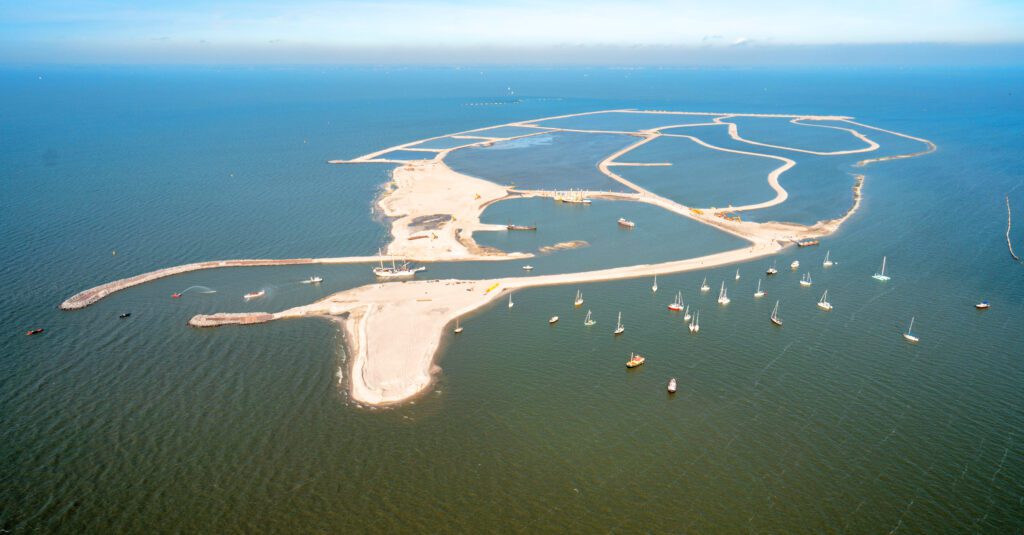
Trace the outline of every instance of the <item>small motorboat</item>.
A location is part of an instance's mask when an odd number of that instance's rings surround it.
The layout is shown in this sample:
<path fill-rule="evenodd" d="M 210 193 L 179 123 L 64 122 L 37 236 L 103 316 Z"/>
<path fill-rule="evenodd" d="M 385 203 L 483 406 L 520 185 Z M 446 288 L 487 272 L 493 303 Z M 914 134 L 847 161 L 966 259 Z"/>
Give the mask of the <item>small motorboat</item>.
<path fill-rule="evenodd" d="M 314 276 L 301 282 L 304 284 L 317 284 L 322 282 L 324 278 L 316 276 Z"/>
<path fill-rule="evenodd" d="M 624 218 L 619 218 L 618 221 L 618 225 L 630 229 L 635 228 L 635 222 L 628 220 Z"/>
<path fill-rule="evenodd" d="M 767 269 L 766 271 L 766 275 L 771 276 L 775 275 L 778 273 L 778 269 L 776 267 L 776 263 L 774 260 L 772 266 Z"/>
<path fill-rule="evenodd" d="M 521 268 L 524 270 L 529 271 L 531 271 L 535 268 L 531 265 L 525 265 Z"/>
<path fill-rule="evenodd" d="M 263 290 L 259 290 L 261 291 L 247 293 L 243 297 L 243 299 L 248 300 L 259 298 L 265 295 L 265 291 Z"/>
<path fill-rule="evenodd" d="M 181 297 L 183 295 L 180 293 L 173 293 L 171 297 L 175 299 L 177 299 Z"/>
<path fill-rule="evenodd" d="M 549 319 L 548 323 L 550 324 L 554 324 L 558 322 L 559 320 L 559 316 L 553 316 Z"/>
<path fill-rule="evenodd" d="M 801 263 L 797 260 L 794 260 L 791 264 L 790 266 L 793 271 L 797 270 L 799 268 L 800 264 Z"/>
<path fill-rule="evenodd" d="M 988 301 L 987 300 L 979 302 L 975 306 L 975 308 L 981 310 L 989 309 L 990 305 Z"/>
<path fill-rule="evenodd" d="M 629 360 L 626 364 L 626 368 L 634 368 L 644 364 L 645 360 L 643 356 L 631 353 L 631 356 Z"/>
<path fill-rule="evenodd" d="M 126 312 L 119 315 L 119 318 L 123 319 L 127 318 L 131 316 L 131 314 L 130 312 Z"/>
<path fill-rule="evenodd" d="M 669 382 L 668 383 L 667 389 L 670 394 L 672 394 L 676 393 L 677 387 L 677 382 L 675 378 L 671 378 Z"/>
<path fill-rule="evenodd" d="M 37 328 L 27 331 L 26 334 L 27 336 L 31 336 L 45 332 L 43 328 Z"/>

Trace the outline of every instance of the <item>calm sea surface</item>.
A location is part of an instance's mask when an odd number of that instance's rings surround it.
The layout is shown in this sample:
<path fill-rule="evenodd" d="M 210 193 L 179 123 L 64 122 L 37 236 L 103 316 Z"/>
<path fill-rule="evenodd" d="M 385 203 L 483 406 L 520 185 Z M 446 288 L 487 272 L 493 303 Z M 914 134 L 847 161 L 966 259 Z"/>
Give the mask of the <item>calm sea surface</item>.
<path fill-rule="evenodd" d="M 1016 249 L 1024 253 L 1024 71 L 913 71 L 362 69 L 23 69 L 0 70 L 0 528 L 16 532 L 408 532 L 412 531 L 877 533 L 1016 532 L 1024 523 L 1024 269 L 1006 254 L 1004 194 L 1017 206 Z M 318 318 L 214 330 L 189 329 L 184 321 L 200 312 L 285 309 L 373 280 L 366 266 L 231 269 L 187 274 L 124 291 L 80 312 L 60 312 L 57 303 L 85 287 L 156 268 L 214 258 L 372 255 L 388 236 L 370 207 L 390 169 L 387 165 L 330 166 L 323 163 L 426 137 L 545 116 L 617 108 L 852 115 L 869 124 L 931 139 L 939 151 L 925 157 L 868 166 L 863 209 L 818 248 L 788 250 L 778 258 L 780 268 L 797 258 L 815 281 L 806 289 L 789 269 L 763 282 L 768 297 L 751 297 L 768 261 L 660 278 L 656 295 L 648 279 L 584 285 L 585 306 L 572 309 L 576 286 L 517 291 L 515 309 L 500 304 L 464 319 L 465 333 L 443 338 L 438 383 L 421 398 L 391 409 L 363 409 L 348 400 L 337 376 L 346 359 L 336 325 Z M 590 212 L 556 211 L 551 203 L 520 201 L 492 206 L 485 219 L 540 224 L 537 235 L 480 234 L 480 242 L 517 251 L 580 238 L 591 246 L 536 258 L 538 270 L 561 272 L 656 261 L 737 247 L 735 240 L 642 206 L 595 203 Z M 791 178 L 795 201 L 764 217 L 811 221 L 843 211 L 849 161 L 814 160 Z M 431 277 L 485 277 L 521 273 L 520 262 L 431 265 Z M 560 150 L 551 150 L 515 171 L 534 185 L 559 166 Z M 666 307 L 677 290 L 702 317 L 696 337 Z M 697 289 L 705 275 L 715 289 L 725 280 L 733 302 L 725 308 Z M 665 169 L 647 175 L 685 202 L 686 194 Z M 600 226 L 620 213 L 639 221 L 632 234 Z M 643 353 L 648 364 L 628 373 L 623 365 L 630 352 Z M 778 298 L 785 328 L 773 328 L 767 317 Z M 813 306 L 825 288 L 836 310 L 826 314 Z M 870 279 L 886 254 L 892 281 Z M 260 287 L 268 292 L 262 301 L 245 304 L 240 295 Z M 773 131 L 751 120 L 751 139 L 765 140 Z M 913 315 L 918 346 L 900 338 Z M 628 329 L 621 338 L 610 335 L 619 310 Z M 789 128 L 779 134 L 797 144 L 808 132 Z M 297 283 L 315 273 L 327 279 L 318 288 Z M 829 134 L 809 141 L 842 147 L 845 142 Z M 667 378 L 679 378 L 679 394 L 666 396 Z M 993 302 L 986 313 L 972 308 L 982 298 Z M 826 249 L 838 265 L 821 269 Z M 564 319 L 552 328 L 544 320 L 555 313 Z M 473 164 L 500 172 L 495 160 Z M 598 325 L 582 326 L 588 308 Z M 714 174 L 709 161 L 694 176 Z M 567 151 L 573 163 L 591 155 Z"/>

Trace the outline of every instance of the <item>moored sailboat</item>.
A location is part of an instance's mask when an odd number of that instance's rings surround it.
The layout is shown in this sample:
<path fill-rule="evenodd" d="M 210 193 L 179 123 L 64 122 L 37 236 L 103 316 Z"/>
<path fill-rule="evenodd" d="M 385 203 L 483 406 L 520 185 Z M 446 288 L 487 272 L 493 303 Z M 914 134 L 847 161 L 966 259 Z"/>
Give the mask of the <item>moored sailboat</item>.
<path fill-rule="evenodd" d="M 710 286 L 707 283 L 706 275 L 699 290 L 702 292 L 707 292 L 710 290 Z"/>
<path fill-rule="evenodd" d="M 657 276 L 658 275 L 655 275 L 652 287 L 652 292 L 656 292 L 658 291 Z"/>
<path fill-rule="evenodd" d="M 755 293 L 754 292 L 754 297 L 757 298 L 764 297 L 765 293 L 761 288 L 761 279 L 759 279 L 757 289 Z"/>
<path fill-rule="evenodd" d="M 808 287 L 812 285 L 811 275 L 808 271 L 801 279 L 800 281 L 800 285 L 806 287 Z"/>
<path fill-rule="evenodd" d="M 827 299 L 828 290 L 825 290 L 822 296 L 818 301 L 817 306 L 823 310 L 827 311 L 831 311 L 833 308 L 831 304 Z"/>
<path fill-rule="evenodd" d="M 588 310 L 584 323 L 585 326 L 590 326 L 595 325 L 596 321 L 592 319 L 592 314 L 591 310 Z"/>
<path fill-rule="evenodd" d="M 620 335 L 624 332 L 625 328 L 621 321 L 621 310 L 618 314 L 617 324 L 616 328 L 613 332 L 614 335 Z"/>
<path fill-rule="evenodd" d="M 717 301 L 721 305 L 726 305 L 730 303 L 730 299 L 727 294 L 727 290 L 724 287 L 724 282 L 723 280 L 720 290 L 720 294 Z"/>
<path fill-rule="evenodd" d="M 687 304 L 684 312 L 683 319 L 685 321 L 690 321 L 691 317 L 692 317 L 690 313 L 689 307 Z"/>
<path fill-rule="evenodd" d="M 907 332 L 903 334 L 904 339 L 912 343 L 916 343 L 919 342 L 919 338 L 912 334 L 912 329 L 914 321 L 914 317 L 912 317 Z"/>
<path fill-rule="evenodd" d="M 773 260 L 773 264 L 766 270 L 766 275 L 771 276 L 775 275 L 779 272 L 776 266 L 776 262 L 777 261 Z"/>
<path fill-rule="evenodd" d="M 576 307 L 580 307 L 584 302 L 582 295 L 581 290 L 578 290 L 576 296 L 574 303 L 575 308 Z"/>
<path fill-rule="evenodd" d="M 826 256 L 822 263 L 823 267 L 827 268 L 833 266 L 833 262 L 830 258 L 830 251 L 831 250 L 827 251 Z"/>
<path fill-rule="evenodd" d="M 453 330 L 454 334 L 459 334 L 463 332 L 463 327 L 461 327 L 459 319 L 457 319 L 456 322 L 456 326 Z"/>
<path fill-rule="evenodd" d="M 626 368 L 634 368 L 644 364 L 645 360 L 643 356 L 631 353 L 631 356 L 629 360 L 626 364 Z"/>
<path fill-rule="evenodd" d="M 683 309 L 682 295 L 681 291 L 676 294 L 675 301 L 667 306 L 668 309 L 674 311 L 679 311 Z"/>
<path fill-rule="evenodd" d="M 782 320 L 778 316 L 779 301 L 777 300 L 776 304 L 770 317 L 771 322 L 778 326 L 782 326 L 783 324 Z"/>
<path fill-rule="evenodd" d="M 890 280 L 889 276 L 885 274 L 886 264 L 886 258 L 887 257 L 883 256 L 883 260 L 880 271 L 871 277 L 882 282 Z"/>

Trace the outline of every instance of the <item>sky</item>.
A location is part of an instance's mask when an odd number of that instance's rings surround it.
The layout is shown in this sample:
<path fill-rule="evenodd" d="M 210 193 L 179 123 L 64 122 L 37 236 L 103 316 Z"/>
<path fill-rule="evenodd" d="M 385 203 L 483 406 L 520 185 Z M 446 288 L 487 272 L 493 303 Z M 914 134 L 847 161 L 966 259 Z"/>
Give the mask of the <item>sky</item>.
<path fill-rule="evenodd" d="M 852 2 L 773 0 L 660 0 L 629 2 L 602 0 L 447 0 L 379 2 L 370 1 L 156 0 L 131 2 L 107 0 L 0 0 L 0 63 L 512 63 L 521 64 L 572 63 L 659 64 L 844 62 L 923 63 L 942 61 L 1024 64 L 1024 0 L 863 0 Z"/>

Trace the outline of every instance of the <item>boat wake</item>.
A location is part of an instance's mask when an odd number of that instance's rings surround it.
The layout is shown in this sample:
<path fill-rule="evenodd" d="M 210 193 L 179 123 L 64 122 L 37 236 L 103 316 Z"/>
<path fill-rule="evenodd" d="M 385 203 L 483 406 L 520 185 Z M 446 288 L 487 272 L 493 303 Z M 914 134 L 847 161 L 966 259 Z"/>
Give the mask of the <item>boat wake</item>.
<path fill-rule="evenodd" d="M 208 294 L 217 293 L 216 291 L 208 287 L 202 286 L 192 286 L 178 293 L 182 295 L 190 291 L 195 290 L 199 293 Z"/>

